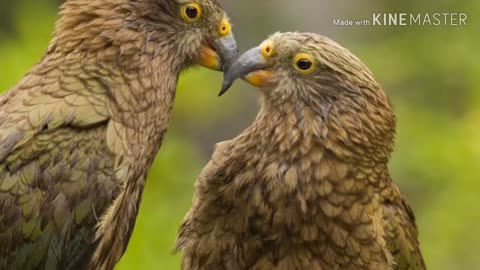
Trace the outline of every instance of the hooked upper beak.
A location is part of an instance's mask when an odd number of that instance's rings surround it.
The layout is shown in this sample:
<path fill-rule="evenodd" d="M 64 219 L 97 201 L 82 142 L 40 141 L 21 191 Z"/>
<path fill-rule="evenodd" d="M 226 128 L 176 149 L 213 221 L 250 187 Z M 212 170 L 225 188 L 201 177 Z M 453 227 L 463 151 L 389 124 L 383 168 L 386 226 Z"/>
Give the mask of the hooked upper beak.
<path fill-rule="evenodd" d="M 242 78 L 249 83 L 255 86 L 260 87 L 266 87 L 272 84 L 272 81 L 274 74 L 271 72 L 263 69 L 270 67 L 267 60 L 262 53 L 261 47 L 256 47 L 251 49 L 238 58 L 230 67 L 224 75 L 224 80 L 222 88 L 218 96 L 220 96 L 227 92 L 233 84 L 238 78 Z"/>
<path fill-rule="evenodd" d="M 233 34 L 231 31 L 231 26 L 226 18 L 220 22 L 218 33 L 218 37 L 215 39 L 205 43 L 201 49 L 200 54 L 198 61 L 198 64 L 211 69 L 219 71 L 226 71 L 238 55 L 238 51 L 235 39 Z"/>

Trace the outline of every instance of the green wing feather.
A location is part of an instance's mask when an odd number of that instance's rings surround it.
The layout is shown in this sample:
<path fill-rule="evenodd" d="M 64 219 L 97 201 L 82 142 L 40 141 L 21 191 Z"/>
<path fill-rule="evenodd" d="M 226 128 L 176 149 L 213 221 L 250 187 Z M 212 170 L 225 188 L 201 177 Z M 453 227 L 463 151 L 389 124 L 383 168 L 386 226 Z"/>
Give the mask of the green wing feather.
<path fill-rule="evenodd" d="M 395 261 L 394 270 L 425 270 L 426 268 L 420 249 L 418 240 L 418 231 L 413 212 L 410 206 L 406 200 L 395 187 L 393 190 L 395 196 L 389 196 L 388 200 L 384 202 L 384 225 L 387 247 L 393 256 Z"/>
<path fill-rule="evenodd" d="M 0 269 L 72 269 L 90 252 L 98 220 L 122 189 L 115 172 L 115 154 L 109 149 L 107 139 L 107 129 L 110 122 L 106 111 L 104 89 L 100 80 L 79 70 L 72 73 L 71 67 L 62 71 L 62 65 L 57 66 L 55 61 L 44 61 L 42 66 L 35 68 L 13 89 L 0 97 Z"/>

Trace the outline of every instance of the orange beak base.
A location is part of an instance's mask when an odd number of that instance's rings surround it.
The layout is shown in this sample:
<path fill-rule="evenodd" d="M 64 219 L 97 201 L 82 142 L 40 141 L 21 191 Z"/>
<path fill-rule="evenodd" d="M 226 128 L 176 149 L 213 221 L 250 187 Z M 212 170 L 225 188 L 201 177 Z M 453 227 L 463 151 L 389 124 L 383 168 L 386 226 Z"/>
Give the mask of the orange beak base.
<path fill-rule="evenodd" d="M 243 78 L 248 83 L 260 88 L 268 87 L 272 82 L 272 77 L 273 79 L 274 75 L 272 72 L 264 70 L 258 70 L 251 73 L 250 73 Z"/>
<path fill-rule="evenodd" d="M 200 55 L 197 63 L 205 67 L 213 70 L 220 71 L 222 70 L 222 66 L 220 58 L 216 51 L 209 46 L 205 45 L 201 48 Z"/>

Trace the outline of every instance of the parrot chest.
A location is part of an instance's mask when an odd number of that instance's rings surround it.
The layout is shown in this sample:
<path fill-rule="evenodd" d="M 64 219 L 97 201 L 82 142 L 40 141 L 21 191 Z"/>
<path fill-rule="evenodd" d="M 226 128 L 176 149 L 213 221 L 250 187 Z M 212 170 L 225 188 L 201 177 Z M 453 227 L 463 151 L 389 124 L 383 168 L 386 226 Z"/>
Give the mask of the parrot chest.
<path fill-rule="evenodd" d="M 368 176 L 340 161 L 324 158 L 305 161 L 298 160 L 295 164 L 276 162 L 249 170 L 245 169 L 227 184 L 218 188 L 220 196 L 216 196 L 215 205 L 208 211 L 215 216 L 211 218 L 216 236 L 232 248 L 242 250 L 247 265 L 253 269 L 281 269 L 283 264 L 295 263 L 305 259 L 305 265 L 290 269 L 308 269 L 310 263 L 317 263 L 321 269 L 343 269 L 355 265 L 375 267 L 370 269 L 387 269 L 388 264 L 385 255 L 383 233 L 379 228 L 381 213 L 378 197 L 373 186 L 368 184 Z M 361 267 L 354 267 L 348 269 L 366 269 Z"/>

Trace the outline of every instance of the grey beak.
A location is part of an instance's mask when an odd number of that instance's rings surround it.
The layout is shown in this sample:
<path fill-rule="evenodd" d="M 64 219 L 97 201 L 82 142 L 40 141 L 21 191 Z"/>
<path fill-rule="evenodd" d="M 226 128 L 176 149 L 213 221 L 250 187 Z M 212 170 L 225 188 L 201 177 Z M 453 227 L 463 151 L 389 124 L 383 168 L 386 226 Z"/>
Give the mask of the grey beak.
<path fill-rule="evenodd" d="M 236 42 L 233 33 L 231 33 L 221 38 L 216 39 L 215 44 L 214 44 L 216 48 L 217 52 L 221 58 L 222 65 L 222 69 L 224 72 L 227 71 L 238 55 L 238 51 Z"/>
<path fill-rule="evenodd" d="M 250 73 L 267 67 L 267 61 L 262 55 L 260 47 L 255 47 L 246 52 L 237 59 L 228 69 L 224 74 L 224 80 L 222 88 L 219 94 L 220 97 L 227 92 L 230 88 L 233 85 L 234 81 L 247 75 Z"/>

